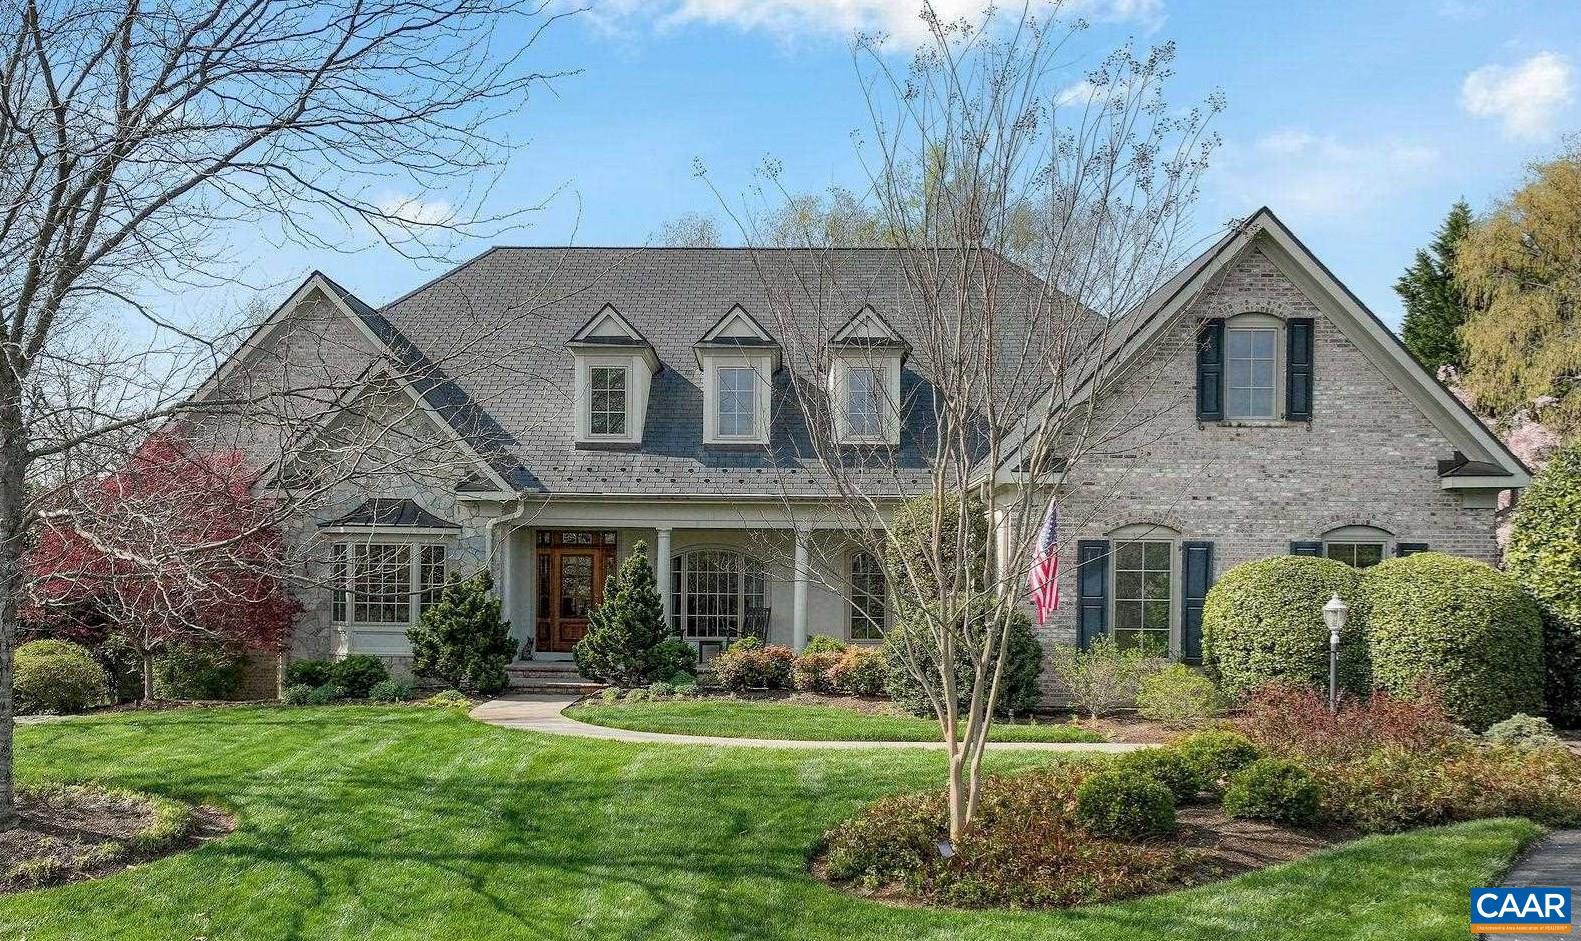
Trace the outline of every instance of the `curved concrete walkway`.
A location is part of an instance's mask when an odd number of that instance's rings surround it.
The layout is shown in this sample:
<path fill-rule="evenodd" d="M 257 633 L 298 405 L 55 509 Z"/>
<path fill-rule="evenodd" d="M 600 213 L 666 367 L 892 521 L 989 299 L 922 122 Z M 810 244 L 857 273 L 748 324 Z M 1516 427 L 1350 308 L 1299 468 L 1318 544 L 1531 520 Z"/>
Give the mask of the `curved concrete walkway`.
<path fill-rule="evenodd" d="M 793 749 L 944 749 L 944 742 L 878 741 L 831 741 L 777 740 L 712 736 L 698 736 L 626 730 L 589 724 L 564 716 L 561 711 L 578 701 L 578 697 L 510 695 L 476 706 L 469 715 L 476 720 L 498 726 L 550 734 L 627 742 Z M 1148 747 L 1144 745 L 1116 743 L 990 742 L 989 750 L 1025 750 L 1036 751 L 1117 753 Z"/>

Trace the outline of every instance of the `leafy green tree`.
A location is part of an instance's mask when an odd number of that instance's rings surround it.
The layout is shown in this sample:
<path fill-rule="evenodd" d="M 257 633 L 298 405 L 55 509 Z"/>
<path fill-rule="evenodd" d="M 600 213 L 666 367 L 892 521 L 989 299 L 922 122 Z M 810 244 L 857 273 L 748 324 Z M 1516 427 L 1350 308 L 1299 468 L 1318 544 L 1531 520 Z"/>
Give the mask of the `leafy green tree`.
<path fill-rule="evenodd" d="M 1542 421 L 1565 441 L 1574 441 L 1581 432 L 1581 264 L 1581 146 L 1558 158 L 1534 167 L 1528 182 L 1471 229 L 1458 248 L 1454 272 L 1473 308 L 1460 334 L 1466 346 L 1467 388 L 1480 409 L 1504 421 L 1537 402 L 1542 405 Z"/>
<path fill-rule="evenodd" d="M 578 670 L 584 677 L 625 687 L 636 687 L 656 679 L 668 680 L 678 667 L 669 653 L 677 640 L 664 621 L 661 599 L 645 544 L 639 543 L 614 575 L 607 579 L 602 602 L 589 614 L 589 630 L 572 650 Z"/>
<path fill-rule="evenodd" d="M 1559 724 L 1581 728 L 1581 442 L 1559 451 L 1519 499 L 1505 556 L 1507 570 L 1536 598 L 1544 611 L 1545 709 Z"/>
<path fill-rule="evenodd" d="M 516 650 L 516 644 L 509 634 L 510 624 L 501 618 L 501 601 L 492 591 L 492 577 L 485 569 L 466 579 L 452 581 L 444 587 L 436 603 L 429 607 L 408 633 L 412 648 L 412 671 L 419 678 L 435 679 L 454 689 L 472 689 L 486 694 L 506 688 L 509 680 L 505 669 Z"/>
<path fill-rule="evenodd" d="M 1406 308 L 1402 332 L 1404 343 L 1415 359 L 1428 371 L 1435 373 L 1444 365 L 1464 368 L 1465 351 L 1457 332 L 1469 315 L 1466 298 L 1456 279 L 1454 268 L 1459 245 L 1471 228 L 1473 220 L 1469 205 L 1462 199 L 1455 203 L 1427 249 L 1418 250 L 1413 263 L 1397 281 L 1395 287 Z"/>

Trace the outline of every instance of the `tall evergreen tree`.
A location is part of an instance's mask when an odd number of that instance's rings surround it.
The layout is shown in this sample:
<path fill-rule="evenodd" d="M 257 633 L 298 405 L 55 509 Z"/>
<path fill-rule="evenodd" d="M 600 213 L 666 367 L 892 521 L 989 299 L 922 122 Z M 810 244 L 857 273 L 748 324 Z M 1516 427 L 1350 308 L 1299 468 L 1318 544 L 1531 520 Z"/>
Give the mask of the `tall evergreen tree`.
<path fill-rule="evenodd" d="M 1413 263 L 1396 282 L 1395 289 L 1406 307 L 1402 333 L 1404 343 L 1415 359 L 1428 371 L 1436 374 L 1440 367 L 1448 365 L 1461 369 L 1465 366 L 1465 351 L 1457 330 L 1469 317 L 1466 298 L 1454 275 L 1454 264 L 1460 242 L 1470 230 L 1473 220 L 1469 205 L 1462 199 L 1455 203 L 1427 249 L 1418 250 Z"/>
<path fill-rule="evenodd" d="M 419 678 L 439 680 L 457 690 L 470 689 L 485 693 L 497 692 L 509 685 L 506 668 L 517 647 L 509 632 L 511 624 L 501 617 L 501 600 L 493 593 L 491 574 L 485 569 L 469 578 L 448 582 L 435 602 L 407 632 L 412 648 L 412 671 Z"/>
<path fill-rule="evenodd" d="M 671 636 L 663 616 L 662 603 L 645 544 L 639 543 L 613 576 L 607 579 L 601 603 L 589 613 L 589 630 L 572 650 L 579 673 L 584 677 L 625 687 L 639 686 L 653 678 L 663 659 L 661 644 Z"/>

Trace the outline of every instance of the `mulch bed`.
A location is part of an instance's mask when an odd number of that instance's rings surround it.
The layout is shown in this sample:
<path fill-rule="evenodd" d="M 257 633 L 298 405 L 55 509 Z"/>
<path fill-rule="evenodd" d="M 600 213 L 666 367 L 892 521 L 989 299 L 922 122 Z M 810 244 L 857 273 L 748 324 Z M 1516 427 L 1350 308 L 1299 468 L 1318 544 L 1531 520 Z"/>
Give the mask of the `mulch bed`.
<path fill-rule="evenodd" d="M 106 876 L 137 864 L 186 850 L 233 831 L 235 820 L 223 812 L 209 807 L 186 808 L 189 817 L 165 839 L 149 840 L 149 836 L 161 823 L 155 801 L 135 794 L 88 787 L 21 789 L 17 801 L 20 820 L 16 826 L 0 832 L 0 893 L 11 893 Z"/>

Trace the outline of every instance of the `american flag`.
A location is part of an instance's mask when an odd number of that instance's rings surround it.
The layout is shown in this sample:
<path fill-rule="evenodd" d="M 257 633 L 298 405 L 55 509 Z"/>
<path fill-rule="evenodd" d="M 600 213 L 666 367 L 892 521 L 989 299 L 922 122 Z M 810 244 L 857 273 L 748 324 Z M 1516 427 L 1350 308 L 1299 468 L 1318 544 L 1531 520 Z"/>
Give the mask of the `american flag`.
<path fill-rule="evenodd" d="M 1037 610 L 1040 624 L 1045 623 L 1049 613 L 1058 609 L 1060 599 L 1058 581 L 1059 568 L 1058 551 L 1058 521 L 1056 504 L 1051 500 L 1044 520 L 1038 533 L 1036 546 L 1029 575 L 1029 585 L 1032 601 Z"/>

